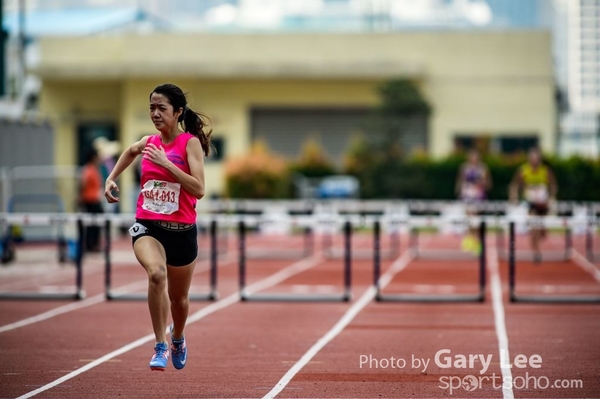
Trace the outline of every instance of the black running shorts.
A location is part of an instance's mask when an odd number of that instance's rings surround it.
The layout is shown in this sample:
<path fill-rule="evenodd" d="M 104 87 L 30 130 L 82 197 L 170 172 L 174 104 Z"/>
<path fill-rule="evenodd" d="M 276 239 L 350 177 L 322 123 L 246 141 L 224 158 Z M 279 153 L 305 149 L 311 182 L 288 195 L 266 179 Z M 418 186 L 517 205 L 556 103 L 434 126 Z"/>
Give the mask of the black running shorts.
<path fill-rule="evenodd" d="M 549 208 L 548 204 L 544 203 L 529 203 L 529 208 L 530 214 L 534 215 L 535 216 L 544 216 L 548 215 L 549 209 Z"/>
<path fill-rule="evenodd" d="M 136 219 L 136 221 L 129 230 L 132 240 L 132 246 L 140 237 L 149 236 L 154 238 L 161 243 L 165 250 L 167 265 L 174 266 L 184 266 L 188 265 L 194 261 L 198 255 L 197 228 L 196 224 L 187 224 Z"/>

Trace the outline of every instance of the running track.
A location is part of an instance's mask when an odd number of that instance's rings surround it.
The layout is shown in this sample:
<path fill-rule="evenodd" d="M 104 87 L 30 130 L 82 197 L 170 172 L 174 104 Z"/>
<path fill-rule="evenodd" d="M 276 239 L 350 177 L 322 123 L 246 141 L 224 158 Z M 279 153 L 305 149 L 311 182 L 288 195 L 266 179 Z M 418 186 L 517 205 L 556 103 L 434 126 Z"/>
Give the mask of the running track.
<path fill-rule="evenodd" d="M 600 397 L 600 305 L 511 304 L 507 300 L 506 264 L 491 247 L 488 254 L 488 290 L 485 304 L 438 304 L 374 303 L 370 259 L 353 260 L 353 300 L 348 303 L 285 303 L 239 302 L 237 294 L 237 266 L 235 256 L 221 258 L 219 272 L 219 301 L 191 303 L 190 323 L 186 329 L 190 358 L 184 371 L 150 372 L 147 367 L 153 341 L 147 307 L 144 302 L 104 302 L 102 259 L 94 255 L 87 260 L 84 281 L 88 299 L 76 302 L 46 301 L 0 301 L 0 398 L 262 398 L 439 398 L 443 397 L 502 398 L 545 398 Z M 279 292 L 304 291 L 334 292 L 341 286 L 341 261 L 316 257 L 285 260 L 248 260 L 248 289 Z M 386 292 L 468 291 L 474 288 L 476 262 L 414 260 L 406 250 L 397 259 L 384 260 L 382 281 Z M 541 266 L 525 263 L 519 268 L 518 288 L 524 292 L 533 291 L 600 294 L 599 267 L 575 255 L 578 261 L 545 263 Z M 0 289 L 31 289 L 72 284 L 72 269 L 53 269 L 49 263 L 47 272 L 42 267 L 24 275 L 6 270 L 19 270 L 15 265 L 0 271 Z M 127 239 L 114 244 L 115 266 L 113 287 L 144 291 L 145 273 L 135 264 Z M 540 355 L 542 367 L 510 368 L 500 365 L 500 350 L 511 360 L 518 355 Z M 206 290 L 207 263 L 199 260 L 193 290 Z M 264 243 L 263 247 L 291 248 L 298 245 L 298 239 L 280 238 Z M 461 355 L 491 358 L 485 371 L 480 360 L 464 365 L 456 362 Z M 437 236 L 421 242 L 432 247 L 454 245 L 450 239 Z M 369 237 L 354 237 L 353 251 L 370 247 Z M 557 380 L 566 385 L 582 382 L 580 387 L 542 389 L 548 380 L 551 386 Z M 502 386 L 502 376 L 515 378 L 515 386 Z M 547 245 L 562 248 L 561 241 L 549 239 Z M 445 356 L 435 363 L 436 352 L 445 350 Z M 261 244 L 260 239 L 248 243 L 254 247 Z M 528 387 L 521 386 L 524 377 L 528 377 Z M 477 385 L 461 385 L 474 379 Z"/>

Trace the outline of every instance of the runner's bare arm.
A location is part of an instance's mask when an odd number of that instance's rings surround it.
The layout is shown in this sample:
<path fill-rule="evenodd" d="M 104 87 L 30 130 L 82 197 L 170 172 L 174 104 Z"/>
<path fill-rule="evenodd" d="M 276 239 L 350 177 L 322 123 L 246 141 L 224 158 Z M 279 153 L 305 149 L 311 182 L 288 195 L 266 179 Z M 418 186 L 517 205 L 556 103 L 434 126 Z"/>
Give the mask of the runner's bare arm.
<path fill-rule="evenodd" d="M 144 136 L 138 141 L 129 146 L 126 150 L 124 150 L 107 179 L 106 178 L 104 195 L 109 203 L 119 202 L 119 198 L 114 196 L 112 193 L 113 190 L 118 192 L 119 189 L 115 181 L 128 166 L 131 165 L 138 155 L 140 155 L 147 142 L 148 136 Z"/>
<path fill-rule="evenodd" d="M 548 169 L 548 177 L 549 195 L 551 199 L 555 200 L 557 195 L 558 189 L 558 184 L 555 176 L 552 170 Z"/>
<path fill-rule="evenodd" d="M 490 171 L 486 164 L 485 166 L 484 164 L 484 189 L 487 193 L 490 189 L 491 190 L 493 183 Z"/>

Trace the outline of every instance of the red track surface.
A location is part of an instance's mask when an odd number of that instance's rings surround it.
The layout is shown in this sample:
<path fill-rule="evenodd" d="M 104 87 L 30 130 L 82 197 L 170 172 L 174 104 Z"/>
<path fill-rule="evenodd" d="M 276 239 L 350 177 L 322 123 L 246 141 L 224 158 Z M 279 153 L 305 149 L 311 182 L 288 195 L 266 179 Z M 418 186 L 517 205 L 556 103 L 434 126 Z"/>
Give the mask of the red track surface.
<path fill-rule="evenodd" d="M 507 266 L 492 247 L 489 252 L 487 297 L 485 303 L 461 304 L 378 303 L 370 300 L 372 281 L 372 261 L 368 258 L 371 244 L 369 236 L 354 236 L 352 250 L 360 258 L 353 261 L 353 300 L 348 303 L 289 303 L 237 302 L 237 264 L 234 251 L 227 263 L 222 256 L 219 271 L 219 302 L 191 303 L 192 323 L 186 328 L 190 358 L 183 372 L 170 367 L 163 373 L 149 371 L 147 364 L 152 352 L 151 326 L 146 302 L 103 302 L 103 257 L 95 254 L 86 259 L 84 282 L 88 299 L 78 302 L 56 301 L 0 301 L 0 398 L 15 398 L 54 382 L 55 386 L 34 396 L 38 398 L 261 398 L 283 381 L 277 397 L 312 398 L 366 398 L 511 397 L 600 397 L 600 339 L 600 305 L 528 304 L 507 302 Z M 477 292 L 477 261 L 420 260 L 411 260 L 391 281 L 384 292 L 430 293 Z M 600 282 L 588 272 L 574 262 L 545 262 L 538 266 L 526 261 L 518 263 L 517 291 L 524 293 L 600 295 Z M 329 259 L 264 289 L 273 292 L 342 292 L 342 260 Z M 34 290 L 46 285 L 57 287 L 73 284 L 73 272 L 48 263 L 49 276 L 39 278 L 40 270 L 18 263 L 0 271 L 0 289 Z M 498 335 L 506 331 L 510 357 L 540 355 L 541 367 L 512 368 L 512 377 L 530 376 L 528 388 L 522 388 L 518 378 L 512 390 L 502 390 Z M 138 281 L 137 291 L 145 290 L 145 275 L 132 256 L 127 238 L 114 244 L 113 289 Z M 263 282 L 301 259 L 273 260 L 248 259 L 248 285 Z M 302 237 L 280 238 L 248 237 L 248 249 L 301 249 Z M 437 351 L 450 350 L 445 356 L 470 355 L 491 356 L 489 367 L 480 375 L 481 361 L 468 365 L 434 363 Z M 78 308 L 24 326 L 2 327 L 71 303 Z M 436 236 L 421 239 L 421 247 L 440 248 L 457 246 L 457 238 Z M 193 290 L 205 291 L 208 283 L 207 262 L 199 260 Z M 582 381 L 580 388 L 534 388 L 535 383 L 545 386 L 546 378 L 551 386 L 557 379 Z M 465 389 L 460 383 L 471 378 L 482 379 L 481 386 Z M 561 238 L 549 238 L 546 249 L 562 249 Z M 494 288 L 502 290 L 502 301 L 494 302 Z M 527 247 L 526 236 L 519 236 L 518 249 Z M 575 247 L 582 253 L 582 239 L 575 237 Z M 395 259 L 383 260 L 384 273 Z M 300 364 L 296 364 L 312 347 L 314 351 Z M 75 371 L 76 375 L 57 383 L 58 379 Z M 343 242 L 337 237 L 333 245 L 341 250 Z M 415 358 L 428 361 L 427 367 L 417 364 Z M 228 245 L 232 250 L 237 244 L 232 239 Z M 323 336 L 322 346 L 313 347 Z M 384 252 L 390 243 L 384 238 Z M 394 357 L 394 369 L 388 362 Z M 98 364 L 87 370 L 81 367 Z M 403 235 L 403 251 L 407 240 Z"/>

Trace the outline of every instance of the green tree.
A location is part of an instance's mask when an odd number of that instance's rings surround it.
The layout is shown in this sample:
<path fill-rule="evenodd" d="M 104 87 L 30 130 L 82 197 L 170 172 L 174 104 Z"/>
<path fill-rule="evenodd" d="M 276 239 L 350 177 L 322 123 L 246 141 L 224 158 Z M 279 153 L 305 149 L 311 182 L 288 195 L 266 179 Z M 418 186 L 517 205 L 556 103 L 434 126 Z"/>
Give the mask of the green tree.
<path fill-rule="evenodd" d="M 270 152 L 266 144 L 261 141 L 256 141 L 253 145 L 249 153 L 241 156 L 230 158 L 225 165 L 225 173 L 227 194 L 229 198 L 266 199 L 273 199 L 284 198 L 288 197 L 289 185 L 288 165 L 285 159 Z"/>
<path fill-rule="evenodd" d="M 291 165 L 292 172 L 298 173 L 306 177 L 322 177 L 332 175 L 336 173 L 335 167 L 330 160 L 328 155 L 318 140 L 310 137 L 303 145 L 299 156 L 296 162 Z"/>
<path fill-rule="evenodd" d="M 382 147 L 384 154 L 388 154 L 393 157 L 401 155 L 403 149 L 400 146 L 400 140 L 403 134 L 416 117 L 429 117 L 432 111 L 431 107 L 421 94 L 413 82 L 406 79 L 395 79 L 384 83 L 378 88 L 378 92 L 380 99 L 380 103 L 375 109 L 375 126 L 377 130 L 383 133 L 383 140 Z"/>
<path fill-rule="evenodd" d="M 421 169 L 404 164 L 404 150 L 400 145 L 402 136 L 418 118 L 427 118 L 432 112 L 431 107 L 421 95 L 414 83 L 405 79 L 395 79 L 384 83 L 377 88 L 380 100 L 379 105 L 374 108 L 372 116 L 367 123 L 366 130 L 373 133 L 366 136 L 356 137 L 347 148 L 344 161 L 345 172 L 358 178 L 361 186 L 361 198 L 397 198 L 411 195 L 415 192 L 409 181 L 424 182 Z"/>

